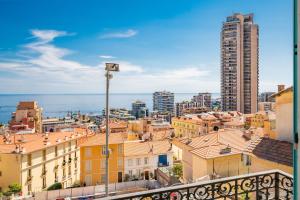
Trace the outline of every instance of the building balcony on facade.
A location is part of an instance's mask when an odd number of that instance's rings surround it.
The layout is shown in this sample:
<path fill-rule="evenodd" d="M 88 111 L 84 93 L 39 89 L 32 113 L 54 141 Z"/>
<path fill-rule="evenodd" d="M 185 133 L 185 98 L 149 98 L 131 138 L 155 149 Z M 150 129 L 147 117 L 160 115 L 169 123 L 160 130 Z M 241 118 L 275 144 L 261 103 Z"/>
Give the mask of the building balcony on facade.
<path fill-rule="evenodd" d="M 157 111 L 162 113 L 164 112 L 168 112 L 173 114 L 174 110 L 174 93 L 173 93 L 166 91 L 160 91 L 162 92 L 157 92 L 153 93 L 153 111 Z"/>

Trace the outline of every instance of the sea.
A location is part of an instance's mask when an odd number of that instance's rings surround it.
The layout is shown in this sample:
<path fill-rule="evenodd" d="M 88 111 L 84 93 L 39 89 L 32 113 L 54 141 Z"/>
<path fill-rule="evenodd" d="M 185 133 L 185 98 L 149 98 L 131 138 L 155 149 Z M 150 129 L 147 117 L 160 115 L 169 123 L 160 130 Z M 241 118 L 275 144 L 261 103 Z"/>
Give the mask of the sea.
<path fill-rule="evenodd" d="M 7 124 L 11 117 L 11 113 L 14 112 L 19 101 L 37 101 L 39 106 L 43 108 L 43 117 L 64 117 L 69 111 L 76 112 L 81 111 L 79 112 L 83 114 L 96 115 L 100 115 L 105 106 L 105 94 L 0 94 L 0 123 Z M 110 94 L 110 107 L 115 108 L 122 108 L 131 109 L 131 103 L 136 100 L 140 100 L 145 102 L 150 111 L 152 110 L 152 93 L 145 93 L 143 94 Z M 190 100 L 197 93 L 175 93 L 175 102 L 179 102 L 185 100 Z M 220 94 L 216 93 L 212 93 L 212 99 L 219 98 Z"/>

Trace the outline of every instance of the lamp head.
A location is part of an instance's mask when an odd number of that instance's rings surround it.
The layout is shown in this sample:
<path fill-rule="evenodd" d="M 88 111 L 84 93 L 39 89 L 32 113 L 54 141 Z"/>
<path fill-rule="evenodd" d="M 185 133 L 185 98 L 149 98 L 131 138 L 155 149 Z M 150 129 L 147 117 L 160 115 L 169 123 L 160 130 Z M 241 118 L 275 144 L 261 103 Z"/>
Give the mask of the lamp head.
<path fill-rule="evenodd" d="M 119 70 L 119 64 L 113 63 L 105 63 L 106 67 L 105 68 L 106 71 L 111 71 L 118 72 Z"/>

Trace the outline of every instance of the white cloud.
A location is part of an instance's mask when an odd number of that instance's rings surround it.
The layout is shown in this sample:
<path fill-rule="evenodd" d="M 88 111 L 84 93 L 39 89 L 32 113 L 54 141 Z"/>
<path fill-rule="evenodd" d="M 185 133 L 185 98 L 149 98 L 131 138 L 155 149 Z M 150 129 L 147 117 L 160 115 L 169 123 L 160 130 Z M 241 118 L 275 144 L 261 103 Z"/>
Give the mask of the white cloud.
<path fill-rule="evenodd" d="M 55 38 L 69 35 L 66 31 L 45 30 L 33 30 L 32 34 L 36 40 L 24 45 L 20 52 L 22 52 L 22 56 L 17 54 L 16 58 L 12 60 L 0 60 L 0 71 L 10 72 L 17 75 L 8 81 L 0 87 L 0 91 L 12 93 L 16 92 L 45 93 L 103 93 L 105 86 L 104 71 L 105 61 L 95 65 L 89 65 L 66 58 L 66 56 L 75 53 L 69 49 L 58 47 L 51 43 Z M 112 92 L 152 92 L 155 90 L 167 89 L 175 92 L 188 92 L 206 90 L 218 88 L 218 82 L 214 82 L 210 77 L 210 72 L 200 67 L 195 67 L 169 68 L 167 66 L 154 70 L 148 69 L 136 64 L 122 60 L 115 60 L 112 56 L 106 55 L 100 55 L 112 59 L 112 62 L 120 63 L 120 72 L 115 74 L 112 83 Z M 23 87 L 16 87 L 16 83 L 20 83 Z"/>
<path fill-rule="evenodd" d="M 112 59 L 116 57 L 109 55 L 108 55 L 101 55 L 98 57 L 105 59 Z"/>
<path fill-rule="evenodd" d="M 34 29 L 30 31 L 32 32 L 31 33 L 33 38 L 37 38 L 41 41 L 45 42 L 45 43 L 53 41 L 54 38 L 68 35 L 69 34 L 65 31 L 49 30 L 44 30 Z"/>
<path fill-rule="evenodd" d="M 118 38 L 129 38 L 134 36 L 139 33 L 138 32 L 137 30 L 129 29 L 127 31 L 123 32 L 118 32 L 108 33 L 100 36 L 101 39 Z"/>

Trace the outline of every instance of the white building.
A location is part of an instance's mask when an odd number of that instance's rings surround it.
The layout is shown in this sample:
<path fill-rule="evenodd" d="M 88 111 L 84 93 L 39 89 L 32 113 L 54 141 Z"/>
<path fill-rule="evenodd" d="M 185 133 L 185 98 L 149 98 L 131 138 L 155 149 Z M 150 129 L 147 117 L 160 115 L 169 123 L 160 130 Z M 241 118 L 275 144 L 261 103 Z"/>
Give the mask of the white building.
<path fill-rule="evenodd" d="M 173 155 L 171 143 L 166 140 L 161 141 L 152 141 L 148 142 L 142 141 L 129 141 L 124 143 L 124 160 L 125 164 L 124 166 L 125 178 L 130 180 L 135 179 L 145 179 L 147 180 L 155 176 L 155 170 L 159 167 L 169 166 L 172 167 L 173 165 Z"/>

